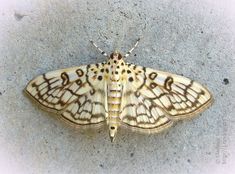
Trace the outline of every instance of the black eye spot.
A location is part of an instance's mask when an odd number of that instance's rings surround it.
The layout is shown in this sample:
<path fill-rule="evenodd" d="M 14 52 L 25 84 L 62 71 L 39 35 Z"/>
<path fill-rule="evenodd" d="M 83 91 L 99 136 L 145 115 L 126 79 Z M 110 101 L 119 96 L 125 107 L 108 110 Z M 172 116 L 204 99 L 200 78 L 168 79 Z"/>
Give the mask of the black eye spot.
<path fill-rule="evenodd" d="M 118 58 L 119 60 L 122 59 L 122 55 L 120 54 L 118 54 Z"/>
<path fill-rule="evenodd" d="M 117 66 L 117 69 L 121 68 L 119 67 L 121 66 Z"/>
<path fill-rule="evenodd" d="M 94 74 L 97 74 L 97 71 L 94 71 Z"/>
<path fill-rule="evenodd" d="M 129 79 L 129 82 L 132 82 L 134 80 L 133 77 L 129 77 L 128 81 Z"/>
<path fill-rule="evenodd" d="M 132 72 L 129 70 L 127 70 L 127 73 L 130 74 Z"/>
<path fill-rule="evenodd" d="M 117 62 L 115 59 L 114 61 L 115 65 Z"/>
<path fill-rule="evenodd" d="M 126 70 L 124 68 L 122 71 L 122 74 L 124 74 Z"/>
<path fill-rule="evenodd" d="M 101 72 L 104 72 L 104 69 L 101 69 Z"/>
<path fill-rule="evenodd" d="M 115 74 L 118 74 L 118 71 L 115 71 Z"/>
<path fill-rule="evenodd" d="M 124 63 L 122 61 L 121 65 L 124 66 Z"/>
<path fill-rule="evenodd" d="M 98 80 L 102 81 L 100 80 L 102 80 L 102 76 L 98 76 Z"/>
<path fill-rule="evenodd" d="M 107 69 L 105 69 L 106 73 L 109 73 L 109 70 Z"/>
<path fill-rule="evenodd" d="M 108 65 L 110 65 L 110 62 L 108 62 Z"/>
<path fill-rule="evenodd" d="M 91 72 L 92 71 L 95 69 L 91 68 Z"/>
<path fill-rule="evenodd" d="M 111 59 L 113 59 L 113 52 L 110 56 Z"/>
<path fill-rule="evenodd" d="M 116 128 L 113 126 L 111 126 L 110 129 L 113 130 Z"/>

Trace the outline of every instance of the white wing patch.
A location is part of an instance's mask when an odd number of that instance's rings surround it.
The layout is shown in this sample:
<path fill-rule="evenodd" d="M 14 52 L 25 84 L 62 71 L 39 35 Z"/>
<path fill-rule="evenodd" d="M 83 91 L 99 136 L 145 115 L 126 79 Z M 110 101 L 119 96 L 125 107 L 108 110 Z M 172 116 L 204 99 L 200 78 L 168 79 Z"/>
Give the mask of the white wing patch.
<path fill-rule="evenodd" d="M 105 96 L 107 92 L 105 91 L 107 87 L 106 81 L 104 79 L 104 73 L 100 70 L 104 67 L 105 63 L 102 63 L 85 66 L 77 67 L 65 69 L 49 72 L 37 77 L 31 81 L 30 81 L 25 90 L 34 99 L 47 110 L 61 114 L 61 116 L 73 123 L 78 124 L 93 124 L 102 122 L 106 120 L 107 114 L 107 105 L 103 96 Z"/>

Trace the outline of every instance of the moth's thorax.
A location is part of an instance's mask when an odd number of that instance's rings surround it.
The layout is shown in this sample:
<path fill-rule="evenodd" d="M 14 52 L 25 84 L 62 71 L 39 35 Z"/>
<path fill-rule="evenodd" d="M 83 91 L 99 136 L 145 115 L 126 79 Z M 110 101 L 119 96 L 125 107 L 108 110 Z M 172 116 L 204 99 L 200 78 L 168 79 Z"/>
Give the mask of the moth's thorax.
<path fill-rule="evenodd" d="M 111 54 L 109 59 L 107 63 L 109 67 L 110 73 L 109 72 L 110 76 L 110 80 L 116 81 L 120 81 L 121 80 L 122 72 L 122 71 L 125 67 L 125 63 L 123 59 L 121 54 L 117 52 L 115 52 Z"/>

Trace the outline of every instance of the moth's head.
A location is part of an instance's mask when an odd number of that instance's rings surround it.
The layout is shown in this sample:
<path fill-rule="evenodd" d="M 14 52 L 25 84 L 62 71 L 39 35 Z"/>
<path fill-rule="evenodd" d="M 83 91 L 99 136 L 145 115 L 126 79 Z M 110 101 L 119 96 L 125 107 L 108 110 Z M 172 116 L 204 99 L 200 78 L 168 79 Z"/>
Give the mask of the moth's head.
<path fill-rule="evenodd" d="M 118 51 L 117 51 L 113 51 L 115 52 L 111 53 L 109 58 L 113 60 L 117 60 L 118 61 L 124 58 L 123 57 Z"/>

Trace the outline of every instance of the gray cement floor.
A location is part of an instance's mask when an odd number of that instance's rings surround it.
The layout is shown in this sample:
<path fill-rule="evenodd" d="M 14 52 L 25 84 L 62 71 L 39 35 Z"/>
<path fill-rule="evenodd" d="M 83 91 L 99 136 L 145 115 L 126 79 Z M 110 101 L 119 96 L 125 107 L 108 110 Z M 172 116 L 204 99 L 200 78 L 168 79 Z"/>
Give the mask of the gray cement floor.
<path fill-rule="evenodd" d="M 32 174 L 57 173 L 61 174 L 94 173 L 163 173 L 167 174 L 176 173 L 184 174 L 215 173 L 223 173 L 230 174 L 235 173 L 235 126 L 235 77 L 235 2 L 231 0 L 204 0 L 156 1 L 152 0 L 144 1 L 72 0 L 68 1 L 52 0 L 12 0 L 8 1 L 0 0 L 0 7 L 0 128 L 0 173 L 17 173 Z M 142 38 L 138 48 L 128 61 L 137 64 L 184 75 L 206 85 L 214 93 L 215 101 L 213 106 L 198 117 L 189 121 L 181 121 L 172 128 L 162 133 L 148 136 L 126 131 L 120 131 L 115 143 L 111 143 L 108 136 L 107 130 L 82 131 L 69 127 L 46 112 L 38 108 L 21 92 L 29 80 L 38 75 L 52 70 L 84 64 L 102 62 L 105 58 L 92 47 L 88 40 L 92 38 L 97 44 L 109 53 L 116 49 L 124 52 L 131 47 L 138 37 Z"/>

